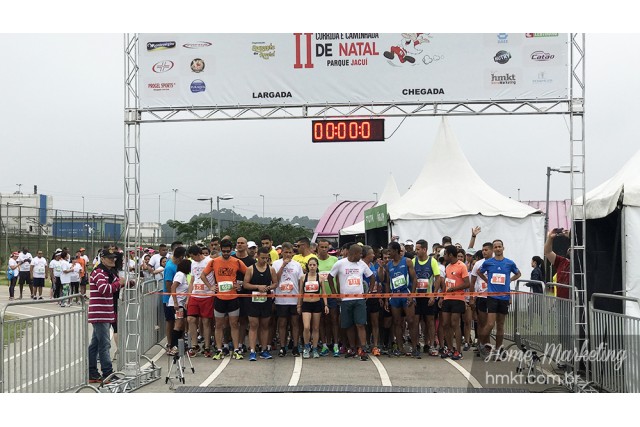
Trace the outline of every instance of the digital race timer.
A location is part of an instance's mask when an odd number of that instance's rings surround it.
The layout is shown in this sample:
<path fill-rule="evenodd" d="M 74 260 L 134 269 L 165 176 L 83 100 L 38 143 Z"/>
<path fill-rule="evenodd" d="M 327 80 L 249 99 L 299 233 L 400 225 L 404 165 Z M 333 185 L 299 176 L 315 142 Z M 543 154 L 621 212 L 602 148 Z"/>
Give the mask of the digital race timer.
<path fill-rule="evenodd" d="M 384 119 L 345 119 L 341 120 L 312 120 L 312 142 L 341 142 L 364 141 L 384 141 Z"/>

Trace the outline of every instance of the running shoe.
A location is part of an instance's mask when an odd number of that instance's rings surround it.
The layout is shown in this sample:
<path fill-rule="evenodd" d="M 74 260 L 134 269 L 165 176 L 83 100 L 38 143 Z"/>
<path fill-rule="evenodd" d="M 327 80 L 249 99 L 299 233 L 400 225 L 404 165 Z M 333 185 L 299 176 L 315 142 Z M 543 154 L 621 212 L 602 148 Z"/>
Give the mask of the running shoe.
<path fill-rule="evenodd" d="M 241 349 L 235 349 L 232 354 L 232 358 L 237 360 L 241 360 L 244 358 L 240 350 Z"/>
<path fill-rule="evenodd" d="M 322 356 L 326 356 L 328 355 L 330 351 L 326 344 L 324 344 L 323 343 L 322 348 L 320 351 L 320 355 Z"/>
<path fill-rule="evenodd" d="M 193 347 L 189 349 L 188 352 L 189 357 L 193 357 L 192 358 L 197 356 L 199 352 L 199 347 Z"/>
<path fill-rule="evenodd" d="M 253 362 L 257 360 L 256 353 L 257 352 L 250 352 L 249 357 L 249 361 L 252 362 Z"/>
<path fill-rule="evenodd" d="M 372 355 L 375 356 L 380 356 L 381 354 L 380 349 L 376 346 L 374 346 L 372 350 Z"/>
<path fill-rule="evenodd" d="M 351 358 L 356 356 L 356 352 L 350 349 L 348 349 L 345 354 L 345 358 Z"/>
<path fill-rule="evenodd" d="M 298 347 L 294 347 L 292 351 L 292 355 L 295 357 L 299 357 L 300 355 L 300 353 Z"/>
<path fill-rule="evenodd" d="M 399 357 L 402 355 L 402 354 L 399 349 L 395 348 L 397 349 L 392 350 L 389 354 L 390 356 Z"/>
<path fill-rule="evenodd" d="M 416 348 L 412 353 L 412 357 L 416 359 L 421 359 L 421 354 L 418 348 L 416 346 Z"/>
<path fill-rule="evenodd" d="M 456 352 L 455 350 L 451 356 L 450 356 L 452 360 L 459 360 L 463 359 L 463 355 L 459 352 L 456 349 Z"/>
<path fill-rule="evenodd" d="M 366 352 L 362 348 L 358 348 L 357 355 L 360 359 L 362 361 L 370 360 Z"/>
<path fill-rule="evenodd" d="M 212 357 L 212 353 L 210 349 L 206 348 L 203 350 L 203 354 L 205 358 L 210 358 Z"/>
<path fill-rule="evenodd" d="M 309 349 L 305 347 L 303 350 L 303 359 L 309 359 L 310 357 L 310 353 Z M 316 351 L 315 349 L 314 351 Z"/>
<path fill-rule="evenodd" d="M 465 342 L 463 346 L 463 351 L 469 351 L 470 349 L 470 344 L 466 342 Z"/>
<path fill-rule="evenodd" d="M 338 357 L 340 356 L 340 352 L 339 348 L 337 344 L 334 344 L 333 349 L 333 355 L 334 357 Z"/>
<path fill-rule="evenodd" d="M 346 354 L 348 350 L 345 348 L 347 347 L 341 346 L 339 350 L 340 352 L 340 354 Z"/>
<path fill-rule="evenodd" d="M 218 350 L 215 355 L 213 355 L 212 359 L 215 360 L 219 360 L 224 359 L 225 356 L 222 350 Z"/>
<path fill-rule="evenodd" d="M 286 355 L 286 349 L 287 348 L 284 347 L 280 348 L 278 355 L 280 357 L 285 357 Z"/>
<path fill-rule="evenodd" d="M 265 350 L 260 353 L 260 358 L 263 359 L 272 359 L 272 357 L 271 353 Z"/>
<path fill-rule="evenodd" d="M 451 351 L 445 351 L 439 356 L 444 359 L 448 358 L 452 358 L 452 357 L 454 353 Z"/>
<path fill-rule="evenodd" d="M 320 356 L 320 355 L 317 349 L 315 347 L 312 352 L 312 357 L 315 358 L 319 358 Z"/>
<path fill-rule="evenodd" d="M 439 355 L 438 349 L 434 346 L 431 346 L 428 351 L 428 354 L 431 356 L 435 357 Z"/>

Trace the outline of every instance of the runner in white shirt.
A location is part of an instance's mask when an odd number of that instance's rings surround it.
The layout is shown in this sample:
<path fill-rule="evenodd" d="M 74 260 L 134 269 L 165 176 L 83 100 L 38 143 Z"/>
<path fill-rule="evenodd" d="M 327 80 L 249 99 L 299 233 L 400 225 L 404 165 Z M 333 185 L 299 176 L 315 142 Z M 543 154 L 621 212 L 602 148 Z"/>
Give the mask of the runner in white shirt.
<path fill-rule="evenodd" d="M 187 293 L 189 286 L 186 277 L 191 272 L 191 261 L 187 259 L 183 259 L 177 266 L 177 271 L 173 279 L 170 291 L 172 294 L 166 304 L 168 307 L 172 307 L 175 311 L 175 321 L 172 333 L 172 340 L 170 349 L 166 354 L 173 356 L 178 355 L 178 341 L 184 334 L 185 320 L 184 322 L 185 312 L 184 308 L 187 300 Z"/>
<path fill-rule="evenodd" d="M 484 261 L 493 257 L 493 244 L 490 242 L 483 243 L 482 252 L 483 259 L 476 261 L 470 274 L 470 282 L 474 292 L 481 293 L 486 293 L 488 288 L 487 283 L 478 276 L 478 270 L 483 265 Z M 477 312 L 478 326 L 476 333 L 476 337 L 478 336 L 477 331 L 482 331 L 487 321 L 487 315 L 486 296 L 479 296 L 475 297 L 472 297 L 470 303 L 471 308 Z M 477 351 L 484 351 L 478 345 Z"/>
<path fill-rule="evenodd" d="M 23 287 L 25 283 L 28 284 L 31 294 L 31 298 L 35 299 L 33 288 L 30 275 L 30 264 L 33 257 L 25 246 L 22 251 L 18 254 L 17 262 L 19 266 L 19 278 L 18 282 L 20 294 L 20 299 L 22 299 L 23 293 Z"/>
<path fill-rule="evenodd" d="M 373 274 L 369 267 L 361 259 L 362 247 L 354 243 L 349 249 L 347 257 L 339 260 L 333 266 L 327 279 L 332 293 L 353 294 L 363 294 L 367 293 L 364 287 L 364 277 L 370 278 Z M 367 318 L 366 303 L 364 297 L 347 297 L 341 299 L 341 328 L 346 329 L 347 338 L 351 347 L 345 357 L 352 357 L 359 356 L 361 360 L 367 360 L 368 357 L 364 348 L 366 344 L 366 324 Z M 357 329 L 360 346 L 356 351 L 355 332 Z M 371 280 L 375 281 L 375 277 Z"/>
<path fill-rule="evenodd" d="M 200 247 L 193 245 L 188 250 L 188 254 L 191 259 L 191 277 L 187 293 L 189 294 L 187 309 L 187 318 L 191 343 L 192 347 L 188 350 L 190 357 L 196 357 L 199 351 L 198 338 L 198 327 L 201 319 L 202 328 L 199 330 L 203 334 L 204 342 L 203 356 L 207 358 L 212 357 L 211 346 L 211 320 L 213 317 L 214 293 L 212 288 L 204 284 L 201 275 L 210 260 L 203 255 Z M 210 283 L 214 283 L 213 271 L 208 278 Z"/>
<path fill-rule="evenodd" d="M 60 279 L 62 287 L 62 291 L 59 297 L 62 298 L 67 297 L 70 293 L 71 273 L 73 270 L 71 263 L 67 259 L 68 254 L 63 251 L 61 255 L 61 272 Z M 60 306 L 64 308 L 66 300 L 60 301 Z"/>
<path fill-rule="evenodd" d="M 272 266 L 277 275 L 277 279 L 278 285 L 275 292 L 276 295 L 286 295 L 299 294 L 299 284 L 300 278 L 304 275 L 301 264 L 292 260 L 293 254 L 293 245 L 287 241 L 282 244 L 282 259 L 273 262 Z M 279 351 L 279 356 L 283 358 L 286 354 L 287 339 L 287 322 L 290 318 L 291 326 L 292 338 L 296 340 L 299 335 L 300 329 L 300 318 L 297 311 L 297 304 L 298 298 L 292 297 L 275 297 L 276 312 L 278 319 L 278 331 L 281 347 Z M 301 356 L 298 347 L 298 343 L 294 342 L 292 353 L 295 356 Z"/>
<path fill-rule="evenodd" d="M 15 286 L 17 282 L 19 274 L 19 268 L 17 260 L 19 253 L 14 251 L 8 261 L 8 271 L 12 271 L 12 277 L 10 281 L 9 292 L 10 295 L 9 300 L 14 300 L 14 292 Z"/>
<path fill-rule="evenodd" d="M 49 267 L 51 283 L 50 298 L 58 298 L 60 293 L 61 287 L 61 283 L 60 278 L 62 270 L 61 259 L 61 252 L 55 252 L 53 259 L 49 262 Z"/>
<path fill-rule="evenodd" d="M 32 283 L 34 298 L 42 299 L 42 292 L 48 272 L 47 269 L 47 260 L 41 255 L 43 255 L 42 251 L 37 251 L 37 254 L 35 258 L 33 258 L 30 264 L 30 278 Z"/>
<path fill-rule="evenodd" d="M 78 294 L 80 291 L 80 287 L 81 273 L 83 272 L 81 263 L 79 260 L 81 256 L 77 256 L 77 258 L 72 261 L 71 267 L 72 271 L 70 273 L 70 294 Z M 76 304 L 81 304 L 76 296 L 75 300 Z M 71 306 L 71 300 L 67 301 L 67 306 Z"/>

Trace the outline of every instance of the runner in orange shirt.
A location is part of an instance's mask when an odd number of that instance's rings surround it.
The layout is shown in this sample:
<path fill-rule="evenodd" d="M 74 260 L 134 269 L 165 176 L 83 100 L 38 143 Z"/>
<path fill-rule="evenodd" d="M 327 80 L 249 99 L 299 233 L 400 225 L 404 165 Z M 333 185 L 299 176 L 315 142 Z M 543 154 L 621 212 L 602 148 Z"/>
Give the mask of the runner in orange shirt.
<path fill-rule="evenodd" d="M 462 339 L 460 327 L 460 322 L 461 316 L 465 311 L 465 297 L 461 292 L 470 287 L 468 271 L 464 263 L 458 260 L 457 256 L 458 250 L 455 246 L 450 245 L 445 248 L 445 260 L 448 264 L 446 268 L 445 291 L 445 295 L 442 302 L 442 319 L 447 345 L 451 347 L 447 353 L 442 354 L 442 358 L 450 357 L 453 360 L 459 360 L 463 358 L 460 352 L 462 345 Z M 454 331 L 457 346 L 453 347 L 453 339 Z M 452 292 L 460 292 L 461 295 L 446 295 Z"/>
<path fill-rule="evenodd" d="M 215 331 L 215 339 L 218 350 L 212 359 L 219 360 L 229 353 L 228 345 L 221 347 L 223 340 L 223 332 L 226 322 L 225 315 L 230 323 L 232 343 L 236 346 L 232 354 L 233 359 L 243 359 L 240 348 L 242 343 L 239 342 L 239 304 L 237 293 L 241 286 L 237 281 L 237 273 L 245 273 L 247 268 L 241 260 L 231 257 L 232 244 L 231 240 L 225 239 L 220 242 L 222 256 L 212 259 L 202 273 L 201 278 L 205 286 L 212 286 L 207 277 L 212 271 L 214 275 L 213 289 L 216 295 L 214 303 Z"/>

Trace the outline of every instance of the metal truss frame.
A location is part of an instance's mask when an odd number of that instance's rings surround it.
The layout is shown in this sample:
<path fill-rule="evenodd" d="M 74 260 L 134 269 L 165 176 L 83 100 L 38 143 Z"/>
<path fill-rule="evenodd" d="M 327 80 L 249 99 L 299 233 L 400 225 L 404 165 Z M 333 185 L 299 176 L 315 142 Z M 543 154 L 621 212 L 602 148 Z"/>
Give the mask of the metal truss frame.
<path fill-rule="evenodd" d="M 464 101 L 456 102 L 352 104 L 348 103 L 289 105 L 250 105 L 164 108 L 141 108 L 138 90 L 138 34 L 125 34 L 125 223 L 126 248 L 138 251 L 141 242 L 140 235 L 140 125 L 148 123 L 179 122 L 193 122 L 225 120 L 307 119 L 312 118 L 361 117 L 471 116 L 558 115 L 570 116 L 570 173 L 572 206 L 571 219 L 575 229 L 579 227 L 582 233 L 572 232 L 571 247 L 574 254 L 571 265 L 571 283 L 574 287 L 572 298 L 575 304 L 572 320 L 574 325 L 574 344 L 579 349 L 587 337 L 585 239 L 586 224 L 584 220 L 585 180 L 585 34 L 571 34 L 569 42 L 570 56 L 569 97 L 560 99 L 496 101 Z M 136 326 L 140 313 L 140 294 L 127 288 L 124 294 L 126 345 L 124 350 L 125 370 L 128 374 L 140 375 L 140 332 Z M 579 385 L 577 380 L 571 386 L 576 391 L 587 391 L 589 371 L 587 366 L 587 382 Z M 138 265 L 134 277 L 126 271 L 127 284 L 131 280 L 139 282 Z"/>

